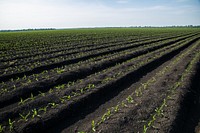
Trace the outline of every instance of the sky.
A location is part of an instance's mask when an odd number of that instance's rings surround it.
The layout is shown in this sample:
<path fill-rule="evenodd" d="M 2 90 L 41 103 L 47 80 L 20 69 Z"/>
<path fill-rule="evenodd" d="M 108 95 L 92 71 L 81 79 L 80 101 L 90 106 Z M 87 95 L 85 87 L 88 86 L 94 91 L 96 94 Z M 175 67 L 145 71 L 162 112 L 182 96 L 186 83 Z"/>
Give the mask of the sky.
<path fill-rule="evenodd" d="M 36 28 L 68 28 L 91 27 L 117 27 L 140 26 L 159 26 L 182 25 L 200 25 L 200 0 L 0 0 L 0 30 L 4 30 Z"/>

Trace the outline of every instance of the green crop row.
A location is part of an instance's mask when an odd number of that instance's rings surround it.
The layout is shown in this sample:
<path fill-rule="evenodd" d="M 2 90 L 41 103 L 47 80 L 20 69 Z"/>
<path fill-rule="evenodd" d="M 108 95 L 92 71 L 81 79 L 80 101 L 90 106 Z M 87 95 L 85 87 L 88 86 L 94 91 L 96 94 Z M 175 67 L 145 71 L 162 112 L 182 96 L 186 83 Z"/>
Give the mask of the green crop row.
<path fill-rule="evenodd" d="M 135 89 L 135 91 L 131 94 L 124 100 L 116 105 L 108 109 L 107 110 L 98 121 L 94 122 L 94 120 L 92 120 L 91 131 L 93 132 L 97 130 L 95 129 L 111 117 L 121 109 L 125 108 L 123 107 L 128 107 L 129 104 L 138 104 L 134 102 L 134 97 L 141 97 L 143 93 L 143 91 L 147 90 L 150 85 L 156 82 L 159 78 L 173 67 L 176 63 L 182 59 L 198 46 L 198 44 L 195 44 L 194 46 L 189 49 L 188 50 L 177 57 L 168 65 L 166 66 L 161 70 L 157 73 L 156 73 L 154 77 L 151 78 L 144 83 L 141 83 L 141 86 Z M 166 100 L 167 99 L 163 100 L 163 104 L 158 108 L 156 110 L 157 113 L 159 114 L 163 113 L 162 112 L 163 107 L 166 105 Z M 144 125 L 144 132 L 146 132 L 148 127 L 149 126 Z M 153 123 L 152 122 L 155 118 L 156 117 L 152 117 L 152 121 L 149 121 L 149 123 Z"/>
<path fill-rule="evenodd" d="M 96 85 L 94 84 L 88 84 L 88 86 L 82 89 L 77 90 L 80 92 L 74 92 L 74 95 L 65 95 L 61 97 L 60 96 L 60 101 L 58 103 L 54 102 L 53 103 L 51 102 L 47 104 L 47 105 L 37 109 L 38 108 L 31 109 L 35 111 L 34 113 L 33 111 L 33 113 L 29 115 L 29 112 L 31 111 L 27 111 L 27 113 L 19 113 L 19 115 L 18 119 L 14 120 L 17 122 L 21 119 L 25 119 L 24 121 L 26 121 L 31 115 L 36 114 L 38 114 L 33 116 L 39 116 L 43 117 L 39 114 L 39 110 L 43 109 L 45 110 L 45 114 L 48 110 L 48 109 L 55 108 L 59 105 L 62 104 L 64 104 L 65 100 L 72 100 L 70 99 L 76 96 L 80 96 L 78 95 L 83 94 L 88 90 L 92 90 L 90 89 L 94 90 L 96 87 Z M 150 58 L 145 61 L 142 62 L 137 64 L 137 66 L 130 66 L 129 65 L 130 69 L 124 69 L 128 71 L 126 72 L 125 70 L 123 74 L 118 76 L 121 77 L 127 73 L 131 71 L 133 71 L 145 64 L 146 64 L 154 60 L 159 58 L 167 53 L 183 46 L 188 43 L 184 43 L 181 45 L 179 45 L 167 51 L 159 52 L 159 54 L 155 55 L 150 59 Z M 131 103 L 133 102 L 132 98 L 130 95 L 128 98 L 127 96 L 127 101 Z M 35 98 L 32 94 L 30 98 L 30 100 L 34 100 Z M 106 115 L 105 114 L 104 119 L 107 119 L 110 113 Z M 118 107 L 116 107 L 115 110 L 118 110 Z M 62 89 L 62 86 L 60 86 L 58 87 Z M 23 103 L 23 100 L 20 102 Z M 9 119 L 11 119 L 10 117 Z M 36 112 L 38 113 L 35 113 Z"/>
<path fill-rule="evenodd" d="M 147 125 L 144 125 L 144 128 L 143 133 L 146 133 L 149 127 L 150 128 L 151 128 L 154 122 L 155 120 L 156 122 L 156 118 L 161 117 L 163 114 L 163 110 L 165 106 L 166 108 L 167 104 L 167 102 L 170 98 L 171 100 L 173 95 L 177 89 L 178 88 L 184 85 L 184 83 L 192 71 L 198 61 L 199 61 L 200 57 L 200 51 L 197 51 L 195 57 L 191 60 L 189 64 L 182 75 L 181 74 L 180 80 L 173 84 L 170 90 L 170 92 L 163 101 L 161 105 L 157 108 L 155 109 L 155 113 L 153 114 L 151 119 L 147 122 Z"/>
<path fill-rule="evenodd" d="M 143 51 L 146 49 L 150 49 L 152 46 L 152 48 L 169 42 L 172 41 L 179 39 L 180 38 L 174 39 L 173 39 L 162 41 L 164 42 L 159 42 L 151 44 L 152 45 L 143 46 L 136 48 L 126 50 L 119 52 L 109 54 L 92 58 L 89 59 L 85 61 L 81 61 L 75 64 L 64 66 L 66 67 L 56 68 L 49 71 L 45 71 L 40 74 L 33 74 L 33 79 L 32 76 L 26 76 L 25 74 L 23 78 L 18 78 L 15 81 L 11 79 L 10 84 L 9 82 L 7 83 L 2 82 L 0 85 L 2 89 L 1 93 L 8 93 L 6 92 L 11 91 L 12 87 L 15 90 L 19 86 L 21 87 L 26 85 L 26 86 L 34 82 L 40 81 L 40 79 L 48 79 L 48 75 L 55 75 L 55 71 L 59 74 L 69 71 L 71 71 L 75 69 L 76 72 L 77 70 L 78 69 L 83 67 L 81 65 L 85 66 L 86 63 L 88 67 L 89 64 L 101 64 L 104 62 L 111 60 L 111 61 L 116 58 L 127 56 L 131 55 L 135 51 L 137 50 L 138 52 Z M 10 87 L 7 85 L 16 85 L 14 86 L 10 86 Z M 25 81 L 27 82 L 23 81 L 23 80 L 27 80 Z M 53 73 L 54 73 L 54 74 L 50 74 Z M 22 80 L 20 79 L 24 79 Z"/>

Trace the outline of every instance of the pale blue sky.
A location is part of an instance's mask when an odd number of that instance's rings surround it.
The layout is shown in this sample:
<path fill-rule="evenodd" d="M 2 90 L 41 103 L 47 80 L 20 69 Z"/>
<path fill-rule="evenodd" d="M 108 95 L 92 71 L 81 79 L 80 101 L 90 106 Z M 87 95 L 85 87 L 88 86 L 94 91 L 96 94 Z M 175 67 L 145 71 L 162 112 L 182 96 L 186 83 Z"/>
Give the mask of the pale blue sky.
<path fill-rule="evenodd" d="M 104 27 L 127 26 L 157 26 L 180 25 L 200 25 L 200 0 L 0 0 L 0 30 L 11 29 L 38 28 L 66 28 L 89 27 Z"/>

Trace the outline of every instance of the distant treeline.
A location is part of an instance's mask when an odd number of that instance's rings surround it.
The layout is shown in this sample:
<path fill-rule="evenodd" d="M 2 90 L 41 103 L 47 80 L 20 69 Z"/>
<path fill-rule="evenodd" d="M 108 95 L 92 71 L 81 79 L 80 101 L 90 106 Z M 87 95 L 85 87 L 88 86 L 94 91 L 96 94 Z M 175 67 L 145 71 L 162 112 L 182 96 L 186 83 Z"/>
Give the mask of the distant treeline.
<path fill-rule="evenodd" d="M 134 26 L 120 27 L 93 27 L 96 28 L 200 28 L 200 25 L 189 25 L 181 26 L 175 25 L 173 26 Z M 30 31 L 45 30 L 58 30 L 55 28 L 41 28 L 39 29 L 26 29 L 12 30 L 0 30 L 0 32 L 9 32 L 24 31 Z M 64 28 L 62 29 L 66 29 L 68 28 Z"/>
<path fill-rule="evenodd" d="M 31 31 L 44 30 L 57 30 L 54 28 L 42 28 L 40 29 L 26 29 L 12 30 L 0 30 L 0 32 L 10 32 L 23 31 Z"/>
<path fill-rule="evenodd" d="M 138 28 L 189 28 L 187 27 L 192 28 L 200 28 L 200 25 L 188 25 L 182 26 L 175 25 L 171 26 L 129 26 L 131 27 L 135 28 L 133 27 Z"/>

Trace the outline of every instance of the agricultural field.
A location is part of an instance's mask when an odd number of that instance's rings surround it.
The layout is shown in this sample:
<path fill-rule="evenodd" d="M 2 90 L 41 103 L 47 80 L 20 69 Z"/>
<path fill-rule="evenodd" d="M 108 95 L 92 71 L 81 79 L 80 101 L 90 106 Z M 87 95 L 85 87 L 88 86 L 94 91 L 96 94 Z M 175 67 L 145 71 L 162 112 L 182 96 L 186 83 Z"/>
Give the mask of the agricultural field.
<path fill-rule="evenodd" d="M 0 133 L 66 133 L 158 133 L 200 133 L 200 28 L 97 28 L 95 29 L 79 29 L 57 30 L 32 31 L 16 32 L 0 32 Z"/>

